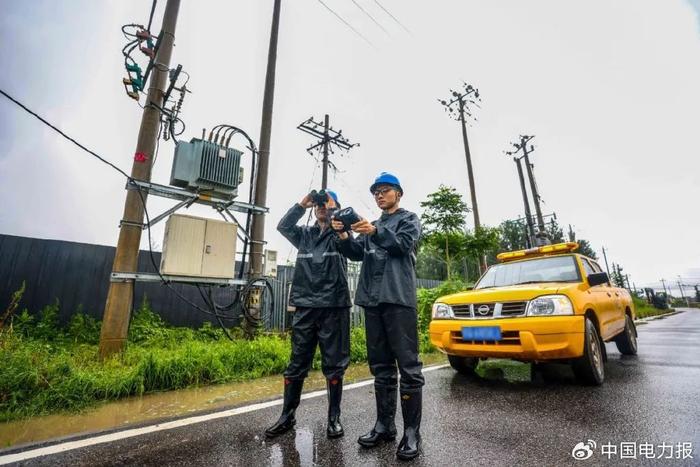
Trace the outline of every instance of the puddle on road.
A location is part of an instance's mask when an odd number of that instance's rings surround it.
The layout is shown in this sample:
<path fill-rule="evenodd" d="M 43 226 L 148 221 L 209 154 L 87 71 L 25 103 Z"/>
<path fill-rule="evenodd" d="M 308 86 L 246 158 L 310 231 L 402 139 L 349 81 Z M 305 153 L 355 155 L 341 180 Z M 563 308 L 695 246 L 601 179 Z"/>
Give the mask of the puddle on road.
<path fill-rule="evenodd" d="M 282 395 L 282 376 L 276 375 L 243 382 L 170 391 L 129 398 L 100 405 L 76 414 L 62 414 L 37 417 L 19 421 L 0 423 L 0 448 L 21 444 L 45 440 L 85 432 L 92 432 L 121 427 L 132 424 L 236 405 Z M 344 383 L 348 384 L 370 378 L 369 370 L 366 364 L 356 364 L 350 366 L 346 372 Z M 310 373 L 304 385 L 304 392 L 325 388 L 325 379 L 319 370 Z M 423 356 L 424 365 L 446 363 L 446 358 L 441 354 L 437 353 Z"/>

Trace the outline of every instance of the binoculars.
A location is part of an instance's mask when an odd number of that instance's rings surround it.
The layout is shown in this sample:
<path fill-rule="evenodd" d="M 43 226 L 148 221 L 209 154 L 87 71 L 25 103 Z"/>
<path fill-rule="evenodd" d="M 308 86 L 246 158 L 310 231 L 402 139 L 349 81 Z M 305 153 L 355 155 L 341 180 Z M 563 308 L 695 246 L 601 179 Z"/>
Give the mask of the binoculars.
<path fill-rule="evenodd" d="M 319 191 L 313 190 L 309 193 L 309 195 L 315 205 L 321 206 L 325 205 L 328 201 L 329 194 L 323 189 Z"/>
<path fill-rule="evenodd" d="M 347 207 L 336 212 L 332 215 L 332 219 L 337 220 L 343 223 L 344 229 L 346 232 L 351 230 L 351 225 L 356 223 L 360 221 L 361 217 L 356 213 L 352 207 Z"/>

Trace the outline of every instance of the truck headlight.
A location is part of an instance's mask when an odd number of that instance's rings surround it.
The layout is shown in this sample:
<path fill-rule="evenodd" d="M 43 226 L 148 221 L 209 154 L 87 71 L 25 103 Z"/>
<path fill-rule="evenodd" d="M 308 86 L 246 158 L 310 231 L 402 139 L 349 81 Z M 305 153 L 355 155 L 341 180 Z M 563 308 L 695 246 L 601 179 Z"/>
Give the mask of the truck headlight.
<path fill-rule="evenodd" d="M 574 313 L 573 306 L 569 298 L 564 295 L 546 295 L 534 299 L 529 302 L 527 310 L 527 316 L 546 316 L 569 315 L 573 315 Z"/>
<path fill-rule="evenodd" d="M 454 314 L 452 308 L 448 305 L 443 303 L 435 302 L 432 307 L 432 318 L 437 319 L 454 318 Z"/>

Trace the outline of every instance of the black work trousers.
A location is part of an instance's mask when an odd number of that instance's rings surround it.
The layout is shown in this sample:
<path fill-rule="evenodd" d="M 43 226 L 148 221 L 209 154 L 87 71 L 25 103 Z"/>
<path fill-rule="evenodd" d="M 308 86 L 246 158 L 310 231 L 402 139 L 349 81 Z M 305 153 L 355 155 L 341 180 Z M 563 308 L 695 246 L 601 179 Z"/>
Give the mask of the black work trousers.
<path fill-rule="evenodd" d="M 342 378 L 349 363 L 350 357 L 350 333 L 349 306 L 339 308 L 297 308 L 293 315 L 292 328 L 292 350 L 289 364 L 284 373 L 285 378 L 292 380 L 305 379 L 312 365 L 317 345 L 320 347 L 322 360 L 322 371 L 325 377 L 330 380 Z"/>
<path fill-rule="evenodd" d="M 422 374 L 422 363 L 419 358 L 418 347 L 417 312 L 415 308 L 392 304 L 381 303 L 376 307 L 365 307 L 365 323 L 368 357 L 370 369 L 375 378 L 375 385 L 393 388 L 397 388 L 397 366 L 401 376 L 400 383 L 401 393 L 419 392 L 424 384 L 424 378 Z"/>

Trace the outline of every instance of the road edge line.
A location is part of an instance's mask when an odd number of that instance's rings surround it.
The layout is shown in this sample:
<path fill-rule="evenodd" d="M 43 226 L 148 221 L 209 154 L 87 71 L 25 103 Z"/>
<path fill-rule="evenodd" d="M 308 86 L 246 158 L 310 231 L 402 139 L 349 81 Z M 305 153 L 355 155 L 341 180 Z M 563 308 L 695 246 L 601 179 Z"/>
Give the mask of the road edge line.
<path fill-rule="evenodd" d="M 167 422 L 119 431 L 107 434 L 90 437 L 74 441 L 67 441 L 43 447 L 6 455 L 0 457 L 0 465 L 4 465 L 53 454 L 57 454 L 77 449 L 121 440 L 156 432 L 163 431 L 204 422 L 233 416 L 260 410 L 282 404 L 283 398 L 262 402 L 197 416 L 183 418 Z M 344 390 L 348 390 L 366 386 L 373 384 L 374 378 L 343 386 Z M 302 400 L 318 397 L 326 394 L 326 390 L 318 390 L 301 395 Z M 427 367 L 423 369 L 423 373 L 429 372 L 447 367 L 449 364 L 442 364 Z"/>

